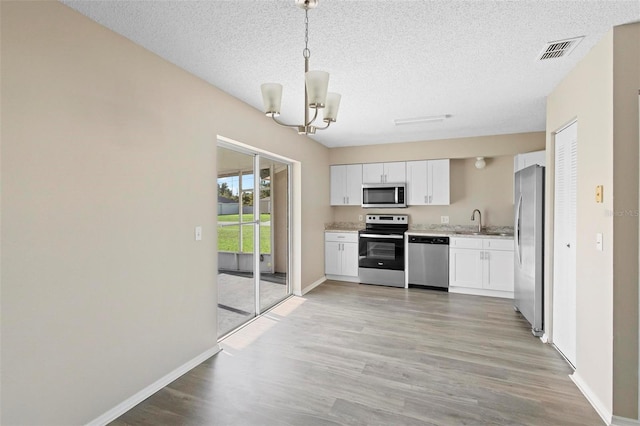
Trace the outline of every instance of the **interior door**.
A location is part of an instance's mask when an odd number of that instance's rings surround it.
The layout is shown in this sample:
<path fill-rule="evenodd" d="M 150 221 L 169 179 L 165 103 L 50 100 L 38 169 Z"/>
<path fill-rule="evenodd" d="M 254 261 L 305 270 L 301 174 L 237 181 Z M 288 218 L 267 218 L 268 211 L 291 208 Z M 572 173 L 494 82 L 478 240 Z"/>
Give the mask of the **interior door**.
<path fill-rule="evenodd" d="M 556 134 L 555 141 L 554 238 L 553 322 L 552 342 L 571 364 L 576 365 L 576 243 L 577 175 L 577 121 Z"/>

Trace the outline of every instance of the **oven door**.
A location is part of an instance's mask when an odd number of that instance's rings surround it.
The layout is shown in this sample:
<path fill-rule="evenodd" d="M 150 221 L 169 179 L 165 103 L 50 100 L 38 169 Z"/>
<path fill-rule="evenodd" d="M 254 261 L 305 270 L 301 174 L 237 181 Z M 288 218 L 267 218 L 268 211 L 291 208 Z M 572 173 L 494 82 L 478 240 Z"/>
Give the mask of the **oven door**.
<path fill-rule="evenodd" d="M 359 268 L 366 268 L 394 270 L 404 270 L 404 235 L 400 234 L 378 234 L 361 232 L 359 236 Z"/>

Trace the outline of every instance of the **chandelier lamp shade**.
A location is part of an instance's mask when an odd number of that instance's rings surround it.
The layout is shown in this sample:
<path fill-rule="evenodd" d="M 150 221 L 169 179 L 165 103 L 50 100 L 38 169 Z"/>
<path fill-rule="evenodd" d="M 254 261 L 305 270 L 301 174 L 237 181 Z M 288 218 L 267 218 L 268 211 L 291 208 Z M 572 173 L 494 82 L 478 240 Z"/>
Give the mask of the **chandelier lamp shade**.
<path fill-rule="evenodd" d="M 303 52 L 305 71 L 305 94 L 304 123 L 291 125 L 283 123 L 276 118 L 280 115 L 281 109 L 283 85 L 276 83 L 265 83 L 261 85 L 261 89 L 265 114 L 270 117 L 278 124 L 282 126 L 296 128 L 299 134 L 315 134 L 317 130 L 323 130 L 329 127 L 331 123 L 336 121 L 341 98 L 340 94 L 328 92 L 329 75 L 326 71 L 309 70 L 310 51 L 308 47 L 308 11 L 318 6 L 318 0 L 295 0 L 296 5 L 305 10 L 305 47 Z M 324 110 L 323 119 L 324 124 L 321 128 L 314 124 L 318 118 L 320 108 Z"/>

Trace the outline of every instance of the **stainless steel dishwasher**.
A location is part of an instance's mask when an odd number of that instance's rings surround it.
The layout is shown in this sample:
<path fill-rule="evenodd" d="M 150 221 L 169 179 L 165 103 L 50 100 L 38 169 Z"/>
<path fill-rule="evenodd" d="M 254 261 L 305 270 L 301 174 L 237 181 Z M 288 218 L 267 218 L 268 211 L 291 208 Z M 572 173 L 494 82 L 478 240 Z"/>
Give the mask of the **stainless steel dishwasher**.
<path fill-rule="evenodd" d="M 425 287 L 447 291 L 449 286 L 449 237 L 431 236 L 417 236 L 413 235 L 408 237 L 408 285 L 415 286 Z"/>

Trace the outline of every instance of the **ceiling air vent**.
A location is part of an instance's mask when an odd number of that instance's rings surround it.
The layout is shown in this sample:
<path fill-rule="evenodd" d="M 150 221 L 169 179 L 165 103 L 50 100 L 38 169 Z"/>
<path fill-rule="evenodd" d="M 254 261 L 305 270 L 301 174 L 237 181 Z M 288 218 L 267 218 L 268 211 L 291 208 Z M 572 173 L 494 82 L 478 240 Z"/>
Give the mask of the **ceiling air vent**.
<path fill-rule="evenodd" d="M 584 37 L 584 36 L 574 38 L 550 42 L 546 44 L 537 57 L 537 60 L 543 60 L 560 58 L 561 57 L 568 56 Z"/>

